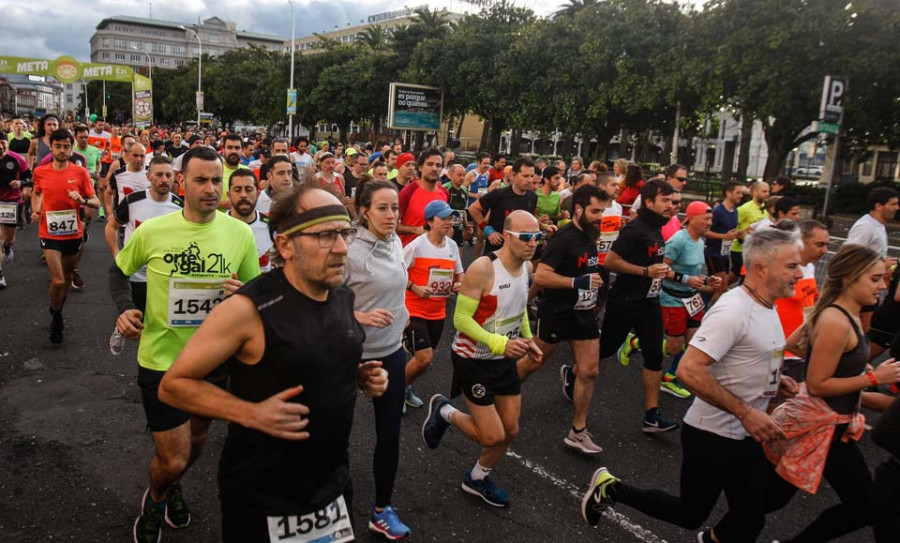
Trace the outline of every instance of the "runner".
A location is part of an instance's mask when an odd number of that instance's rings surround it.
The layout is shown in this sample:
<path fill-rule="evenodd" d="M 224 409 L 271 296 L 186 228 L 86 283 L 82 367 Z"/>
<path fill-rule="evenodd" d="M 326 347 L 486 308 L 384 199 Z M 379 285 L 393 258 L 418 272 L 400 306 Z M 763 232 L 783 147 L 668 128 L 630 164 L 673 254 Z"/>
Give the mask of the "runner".
<path fill-rule="evenodd" d="M 719 290 L 710 298 L 710 306 L 726 291 L 727 287 L 736 282 L 740 274 L 740 268 L 734 269 L 731 265 L 731 253 L 732 243 L 738 236 L 737 226 L 738 222 L 738 208 L 743 196 L 742 185 L 736 181 L 727 181 L 722 185 L 723 199 L 721 203 L 713 208 L 711 225 L 705 236 L 707 240 L 706 247 L 706 262 L 708 274 L 721 278 L 723 282 Z"/>
<path fill-rule="evenodd" d="M 335 171 L 335 157 L 330 153 L 326 152 L 319 155 L 319 164 L 320 170 L 315 175 L 315 182 L 317 187 L 331 192 L 343 202 L 345 206 L 350 204 L 350 200 L 345 190 L 345 182 L 343 176 Z"/>
<path fill-rule="evenodd" d="M 750 200 L 738 207 L 737 239 L 732 241 L 730 258 L 732 272 L 739 277 L 743 275 L 743 256 L 742 241 L 749 232 L 752 225 L 769 216 L 765 206 L 770 190 L 768 183 L 764 181 L 757 181 L 750 186 Z"/>
<path fill-rule="evenodd" d="M 642 380 L 645 399 L 642 429 L 644 433 L 659 433 L 675 430 L 679 424 L 665 418 L 658 406 L 658 401 L 662 376 L 663 342 L 663 325 L 659 299 L 662 279 L 674 279 L 674 273 L 664 261 L 665 249 L 661 229 L 669 220 L 673 211 L 672 201 L 675 190 L 665 181 L 651 180 L 642 185 L 643 204 L 637 215 L 621 231 L 606 257 L 605 267 L 618 275 L 610 290 L 605 312 L 617 318 L 603 318 L 601 337 L 600 359 L 607 358 L 620 350 L 619 361 L 626 366 L 630 352 L 629 332 L 634 329 L 642 347 L 644 362 Z"/>
<path fill-rule="evenodd" d="M 609 505 L 625 504 L 655 518 L 692 530 L 701 528 L 724 490 L 729 510 L 715 526 L 700 533 L 698 542 L 755 542 L 765 522 L 764 506 L 768 465 L 761 443 L 785 436 L 766 412 L 769 402 L 779 391 L 788 396 L 799 391 L 796 382 L 780 373 L 784 337 L 773 304 L 775 299 L 793 294 L 794 285 L 800 278 L 799 240 L 796 233 L 770 229 L 751 234 L 743 244 L 748 273 L 744 286 L 727 291 L 710 311 L 692 340 L 681 362 L 677 376 L 696 396 L 685 417 L 681 438 L 683 455 L 680 478 L 680 497 L 658 490 L 645 490 L 619 480 L 604 467 L 595 470 L 581 507 L 582 515 L 589 524 L 596 525 Z"/>
<path fill-rule="evenodd" d="M 53 158 L 52 164 L 37 167 L 34 171 L 34 190 L 32 196 L 32 220 L 40 220 L 39 235 L 41 245 L 50 277 L 49 299 L 52 318 L 49 338 L 52 343 L 62 343 L 64 326 L 62 312 L 67 296 L 79 250 L 83 242 L 84 228 L 79 210 L 83 206 L 99 208 L 100 202 L 95 193 L 87 170 L 69 162 L 74 142 L 73 136 L 66 129 L 59 129 L 48 135 Z"/>
<path fill-rule="evenodd" d="M 602 213 L 600 235 L 597 241 L 598 263 L 603 284 L 598 294 L 598 305 L 605 305 L 610 282 L 610 274 L 605 265 L 607 256 L 617 238 L 624 223 L 623 208 L 616 200 L 619 184 L 614 175 L 606 172 L 598 174 L 598 186 L 610 196 L 610 204 Z"/>
<path fill-rule="evenodd" d="M 33 135 L 26 130 L 26 124 L 24 120 L 20 118 L 15 118 L 12 122 L 12 130 L 7 134 L 8 146 L 8 150 L 13 152 L 23 157 L 27 155 Z"/>
<path fill-rule="evenodd" d="M 142 144 L 136 142 L 130 144 L 124 155 L 125 165 L 112 173 L 108 181 L 106 197 L 107 206 L 111 209 L 115 209 L 128 194 L 135 192 L 147 190 L 150 185 L 144 163 L 146 150 Z"/>
<path fill-rule="evenodd" d="M 449 193 L 448 202 L 451 208 L 457 212 L 454 218 L 454 232 L 453 239 L 460 247 L 472 237 L 472 225 L 467 216 L 468 194 L 468 189 L 464 183 L 466 174 L 465 167 L 458 163 L 452 163 L 447 169 L 447 177 L 449 180 L 443 184 L 443 188 Z"/>
<path fill-rule="evenodd" d="M 467 207 L 471 207 L 476 201 L 487 193 L 487 189 L 490 184 L 489 173 L 491 165 L 491 155 L 483 151 L 476 154 L 475 160 L 476 164 L 475 168 L 467 172 L 464 183 L 468 190 L 468 203 Z M 475 245 L 475 255 L 479 255 L 483 253 L 485 235 L 481 227 L 476 226 L 475 231 L 476 236 Z M 474 225 L 477 225 L 468 209 L 466 212 L 466 219 Z"/>
<path fill-rule="evenodd" d="M 888 248 L 888 239 L 885 224 L 894 218 L 898 210 L 899 205 L 898 192 L 890 188 L 878 187 L 870 191 L 867 200 L 870 211 L 855 222 L 848 233 L 846 244 L 854 244 L 872 248 L 883 256 L 887 256 Z"/>
<path fill-rule="evenodd" d="M 404 327 L 409 317 L 405 304 L 407 277 L 402 246 L 395 232 L 399 213 L 398 195 L 392 182 L 366 182 L 357 195 L 360 228 L 348 251 L 348 271 L 346 284 L 355 294 L 354 308 L 356 317 L 366 334 L 362 356 L 362 361 L 381 360 L 388 375 L 388 388 L 381 397 L 373 398 L 375 417 L 376 439 L 373 463 L 376 494 L 368 525 L 369 529 L 392 539 L 398 539 L 409 535 L 410 528 L 402 523 L 391 505 L 398 466 L 402 415 L 404 402 L 406 355 L 402 345 Z"/>
<path fill-rule="evenodd" d="M 556 225 L 560 219 L 565 219 L 569 218 L 569 213 L 561 211 L 560 204 L 560 196 L 559 189 L 562 182 L 562 174 L 554 167 L 551 166 L 544 169 L 540 178 L 540 188 L 536 191 L 537 199 L 537 205 L 535 214 L 543 226 Z"/>
<path fill-rule="evenodd" d="M 400 162 L 410 153 L 404 153 L 398 160 L 400 174 L 398 180 L 407 176 L 409 171 L 413 172 L 409 181 L 399 193 L 400 213 L 400 222 L 397 228 L 402 243 L 405 247 L 418 237 L 425 233 L 427 220 L 424 213 L 428 204 L 433 201 L 442 201 L 446 203 L 449 199 L 449 193 L 440 183 L 440 173 L 442 166 L 442 153 L 434 146 L 421 152 L 415 162 L 410 161 Z M 421 177 L 416 180 L 414 171 L 417 166 Z"/>
<path fill-rule="evenodd" d="M 353 315 L 354 292 L 343 286 L 348 247 L 356 231 L 340 201 L 327 191 L 306 187 L 292 191 L 272 208 L 271 224 L 279 257 L 285 264 L 243 287 L 214 310 L 190 340 L 161 384 L 162 399 L 201 417 L 226 419 L 231 422 L 219 466 L 219 495 L 222 507 L 222 540 L 226 543 L 288 540 L 345 542 L 354 538 L 351 520 L 352 494 L 349 465 L 349 441 L 358 388 L 371 397 L 382 396 L 389 383 L 380 361 L 360 363 L 365 333 Z M 222 369 L 230 377 L 230 392 L 203 381 Z"/>
<path fill-rule="evenodd" d="M 522 210 L 533 213 L 537 206 L 537 195 L 530 190 L 534 176 L 534 163 L 530 158 L 524 157 L 516 160 L 513 166 L 514 178 L 511 186 L 495 190 L 484 195 L 470 206 L 469 210 L 474 222 L 483 231 L 486 240 L 484 253 L 488 254 L 500 248 L 504 240 L 503 231 L 505 220 L 513 211 Z"/>
<path fill-rule="evenodd" d="M 3 264 L 9 264 L 14 258 L 13 246 L 15 242 L 16 230 L 24 211 L 22 191 L 22 180 L 29 170 L 24 158 L 18 154 L 8 150 L 9 141 L 5 133 L 0 130 L 0 235 L 2 242 L 2 258 L 0 258 L 0 289 L 7 287 L 6 279 L 3 274 Z"/>
<path fill-rule="evenodd" d="M 872 317 L 870 330 L 867 334 L 871 342 L 870 361 L 875 359 L 888 350 L 897 339 L 900 328 L 900 287 L 900 267 L 895 267 L 883 303 L 877 308 Z"/>
<path fill-rule="evenodd" d="M 140 339 L 138 351 L 138 380 L 148 428 L 155 446 L 155 454 L 150 463 L 150 483 L 141 500 L 141 512 L 135 522 L 133 533 L 135 543 L 159 541 L 163 522 L 180 529 L 190 524 L 190 514 L 181 489 L 181 479 L 203 450 L 211 419 L 192 416 L 160 398 L 158 392 L 160 382 L 187 342 L 215 305 L 237 286 L 259 275 L 258 260 L 252 233 L 247 225 L 217 212 L 222 184 L 222 162 L 217 153 L 205 146 L 185 152 L 182 174 L 185 188 L 184 210 L 148 220 L 135 230 L 110 269 L 110 291 L 120 313 L 116 324 L 120 333 L 130 339 Z M 127 278 L 147 266 L 147 301 L 146 314 L 136 309 Z M 242 325 L 222 335 L 213 345 L 220 347 L 247 327 Z M 209 378 L 213 382 L 224 387 L 225 375 L 220 371 Z"/>
<path fill-rule="evenodd" d="M 220 206 L 221 209 L 230 209 L 229 190 L 229 183 L 231 175 L 239 169 L 249 169 L 241 163 L 240 159 L 241 155 L 242 139 L 239 135 L 231 133 L 224 136 L 222 157 L 224 158 L 223 171 L 223 180 L 222 191 Z"/>
<path fill-rule="evenodd" d="M 449 297 L 458 292 L 463 276 L 463 268 L 457 245 L 452 240 L 454 217 L 455 213 L 446 201 L 434 200 L 426 204 L 424 212 L 425 233 L 413 239 L 404 249 L 404 259 L 408 273 L 406 304 L 409 315 L 409 322 L 404 333 L 407 350 L 413 354 L 406 367 L 405 379 L 406 385 L 405 401 L 407 406 L 417 408 L 422 406 L 423 402 L 414 392 L 411 385 L 432 363 L 434 352 L 440 341 L 446 316 L 446 305 Z M 440 168 L 437 160 L 426 160 L 426 165 L 431 162 L 429 174 L 438 175 Z"/>
<path fill-rule="evenodd" d="M 149 189 L 132 192 L 125 196 L 116 207 L 113 214 L 108 220 L 105 227 L 105 239 L 114 259 L 120 251 L 119 242 L 120 227 L 125 227 L 121 243 L 126 244 L 136 229 L 142 224 L 152 218 L 181 210 L 184 206 L 183 200 L 171 192 L 174 185 L 174 172 L 171 159 L 164 155 L 152 159 L 149 169 L 145 175 L 149 182 Z M 129 277 L 134 305 L 142 314 L 146 312 L 147 280 L 146 268 L 143 267 Z"/>
<path fill-rule="evenodd" d="M 229 191 L 230 209 L 227 214 L 232 217 L 248 224 L 253 232 L 261 274 L 271 270 L 270 253 L 273 243 L 269 230 L 269 217 L 257 209 L 259 191 L 257 179 L 251 170 L 239 169 L 232 174 Z"/>
<path fill-rule="evenodd" d="M 306 169 L 314 166 L 314 159 L 308 152 L 310 143 L 308 138 L 304 136 L 299 136 L 294 141 L 295 152 L 290 153 L 290 158 L 297 167 L 299 169 Z"/>
<path fill-rule="evenodd" d="M 240 159 L 241 164 L 249 167 L 250 164 L 255 158 L 254 154 L 255 148 L 254 142 L 250 140 L 245 138 L 242 142 L 241 158 Z"/>
<path fill-rule="evenodd" d="M 714 276 L 710 277 L 703 275 L 705 245 L 703 236 L 709 229 L 712 219 L 712 211 L 705 202 L 694 201 L 686 209 L 685 229 L 678 231 L 667 241 L 664 261 L 674 272 L 673 280 L 664 279 L 660 296 L 665 337 L 664 346 L 665 354 L 674 358 L 660 385 L 661 390 L 679 398 L 689 398 L 691 393 L 680 384 L 675 375 L 684 349 L 700 326 L 706 306 L 702 295 L 713 293 L 721 288 L 721 278 Z"/>
<path fill-rule="evenodd" d="M 568 341 L 575 364 L 561 366 L 560 371 L 565 398 L 574 404 L 571 428 L 563 441 L 565 445 L 586 454 L 599 454 L 603 449 L 592 441 L 592 435 L 587 429 L 587 419 L 599 366 L 600 345 L 596 309 L 599 289 L 603 283 L 599 270 L 597 243 L 601 233 L 602 214 L 612 201 L 607 193 L 590 183 L 577 189 L 572 195 L 574 218 L 551 238 L 536 269 L 534 283 L 544 289 L 538 308 L 537 335 L 535 343 L 543 355 L 537 359 L 525 357 L 518 364 L 519 375 L 524 380 L 529 374 L 538 369 L 551 357 L 558 342 Z M 545 172 L 556 167 L 548 166 Z"/>
<path fill-rule="evenodd" d="M 532 341 L 526 306 L 530 260 L 542 235 L 537 220 L 527 212 L 519 210 L 511 213 L 505 220 L 502 249 L 473 261 L 466 274 L 456 304 L 454 323 L 457 331 L 453 341 L 451 356 L 454 365 L 451 397 L 463 394 L 468 415 L 454 408 L 446 397 L 437 393 L 429 401 L 429 411 L 422 428 L 423 439 L 429 448 L 437 449 L 447 428 L 453 426 L 469 439 L 482 446 L 482 452 L 474 467 L 467 472 L 462 483 L 462 490 L 481 498 L 492 507 L 505 507 L 509 505 L 509 495 L 498 486 L 491 474 L 518 434 L 521 408 L 521 386 L 516 366 L 516 360 L 526 355 L 539 358 L 543 355 Z"/>
<path fill-rule="evenodd" d="M 52 154 L 50 138 L 51 134 L 60 128 L 59 120 L 55 115 L 49 114 L 41 118 L 38 123 L 37 137 L 32 139 L 27 155 L 26 160 L 29 166 L 34 171 L 39 166 L 44 157 Z"/>
<path fill-rule="evenodd" d="M 395 184 L 399 192 L 416 180 L 416 157 L 410 152 L 398 154 L 396 161 L 397 174 L 392 180 Z"/>
<path fill-rule="evenodd" d="M 272 157 L 267 163 L 268 167 L 266 170 L 267 179 L 266 188 L 259 192 L 256 209 L 262 213 L 268 214 L 275 200 L 290 189 L 293 185 L 293 167 L 288 157 L 280 155 Z"/>
<path fill-rule="evenodd" d="M 873 442 L 890 454 L 889 458 L 876 467 L 874 480 L 871 515 L 873 519 L 873 529 L 876 543 L 890 543 L 900 531 L 900 401 L 894 400 L 883 414 L 876 420 L 871 436 Z"/>

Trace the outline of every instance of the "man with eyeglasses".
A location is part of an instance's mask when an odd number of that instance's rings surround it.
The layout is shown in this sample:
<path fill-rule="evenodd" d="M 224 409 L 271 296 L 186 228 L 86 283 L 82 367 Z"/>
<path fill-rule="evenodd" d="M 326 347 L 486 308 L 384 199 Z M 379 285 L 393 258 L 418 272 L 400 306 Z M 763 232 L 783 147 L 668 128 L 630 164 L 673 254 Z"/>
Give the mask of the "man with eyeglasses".
<path fill-rule="evenodd" d="M 597 241 L 600 236 L 603 213 L 612 200 L 609 194 L 592 184 L 585 184 L 575 190 L 571 198 L 574 212 L 573 221 L 560 229 L 547 245 L 535 274 L 535 284 L 543 289 L 538 309 L 537 336 L 536 343 L 544 356 L 539 359 L 523 358 L 519 364 L 519 372 L 522 379 L 541 367 L 552 354 L 558 342 L 568 341 L 575 360 L 575 365 L 563 365 L 560 372 L 563 382 L 563 392 L 567 400 L 573 404 L 573 419 L 571 428 L 563 441 L 566 446 L 589 455 L 599 454 L 603 449 L 592 441 L 592 435 L 587 430 L 587 419 L 595 381 L 598 373 L 600 345 L 596 311 L 599 290 L 603 282 L 599 269 Z"/>
<path fill-rule="evenodd" d="M 349 442 L 358 388 L 371 397 L 382 396 L 389 380 L 380 360 L 360 363 L 365 333 L 354 314 L 354 293 L 344 284 L 349 243 L 356 234 L 346 209 L 334 195 L 320 188 L 302 187 L 293 190 L 273 206 L 270 221 L 281 266 L 246 285 L 216 308 L 181 352 L 159 389 L 164 400 L 202 417 L 221 418 L 232 422 L 221 457 L 218 477 L 222 514 L 222 539 L 225 543 L 274 540 L 317 541 L 350 541 L 354 536 L 351 520 L 352 496 L 349 463 Z M 228 371 L 230 392 L 211 386 L 203 379 L 220 368 Z"/>
<path fill-rule="evenodd" d="M 150 466 L 150 484 L 141 501 L 141 512 L 134 526 L 135 542 L 158 542 L 164 522 L 179 529 L 190 523 L 190 513 L 183 496 L 180 483 L 187 470 L 203 450 L 211 419 L 194 416 L 169 404 L 159 396 L 160 382 L 190 338 L 216 305 L 243 283 L 259 275 L 259 263 L 253 234 L 249 226 L 218 211 L 223 181 L 223 166 L 219 155 L 212 149 L 201 146 L 185 152 L 179 177 L 185 189 L 184 210 L 149 219 L 133 232 L 128 242 L 117 255 L 109 277 L 111 294 L 120 312 L 117 324 L 118 331 L 128 339 L 140 340 L 138 351 L 138 383 L 155 450 Z M 147 280 L 146 313 L 135 308 L 128 278 L 146 265 Z M 227 377 L 220 371 L 209 375 L 209 381 L 223 387 Z"/>
<path fill-rule="evenodd" d="M 525 356 L 540 359 L 541 353 L 532 339 L 526 308 L 531 259 L 542 236 L 537 219 L 527 211 L 519 210 L 510 213 L 505 219 L 502 248 L 473 262 L 466 273 L 459 291 L 454 318 L 455 334 L 451 355 L 454 369 L 451 394 L 454 398 L 462 393 L 468 413 L 457 410 L 445 396 L 438 394 L 430 398 L 428 414 L 423 425 L 422 435 L 427 447 L 437 449 L 447 428 L 452 426 L 469 439 L 482 446 L 482 452 L 474 467 L 466 473 L 462 485 L 464 491 L 480 498 L 493 507 L 503 508 L 509 506 L 509 496 L 490 475 L 518 434 L 521 408 L 521 384 L 517 368 L 517 360 Z"/>

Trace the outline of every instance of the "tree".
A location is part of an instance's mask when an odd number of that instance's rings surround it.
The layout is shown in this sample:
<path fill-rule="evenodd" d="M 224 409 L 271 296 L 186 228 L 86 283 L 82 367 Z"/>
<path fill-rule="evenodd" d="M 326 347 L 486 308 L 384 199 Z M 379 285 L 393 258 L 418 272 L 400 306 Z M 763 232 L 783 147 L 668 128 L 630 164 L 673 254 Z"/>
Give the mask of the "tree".
<path fill-rule="evenodd" d="M 392 41 L 391 32 L 380 25 L 376 24 L 366 28 L 363 32 L 358 33 L 356 43 L 358 46 L 370 49 L 376 51 L 388 50 Z"/>
<path fill-rule="evenodd" d="M 554 13 L 553 17 L 570 17 L 579 11 L 585 8 L 598 5 L 601 0 L 568 0 L 568 4 L 562 7 Z"/>

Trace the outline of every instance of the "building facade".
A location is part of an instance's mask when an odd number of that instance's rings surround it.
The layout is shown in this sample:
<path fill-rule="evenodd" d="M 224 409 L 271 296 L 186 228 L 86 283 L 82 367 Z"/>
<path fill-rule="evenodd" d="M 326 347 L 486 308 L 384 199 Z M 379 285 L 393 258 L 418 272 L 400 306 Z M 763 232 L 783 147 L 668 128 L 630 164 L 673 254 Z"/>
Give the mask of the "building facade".
<path fill-rule="evenodd" d="M 0 79 L 0 111 L 4 116 L 27 117 L 39 117 L 47 113 L 62 115 L 66 113 L 64 106 L 64 86 L 49 77 L 30 75 L 4 74 Z"/>
<path fill-rule="evenodd" d="M 199 35 L 203 53 L 212 56 L 217 56 L 227 51 L 252 45 L 270 50 L 282 50 L 286 39 L 282 37 L 248 32 L 236 29 L 236 23 L 215 17 L 210 17 L 195 24 L 125 16 L 117 16 L 103 19 L 97 26 L 91 40 L 91 62 L 129 65 L 143 73 L 147 73 L 149 65 L 153 68 L 177 68 L 198 57 L 199 51 L 197 37 Z"/>

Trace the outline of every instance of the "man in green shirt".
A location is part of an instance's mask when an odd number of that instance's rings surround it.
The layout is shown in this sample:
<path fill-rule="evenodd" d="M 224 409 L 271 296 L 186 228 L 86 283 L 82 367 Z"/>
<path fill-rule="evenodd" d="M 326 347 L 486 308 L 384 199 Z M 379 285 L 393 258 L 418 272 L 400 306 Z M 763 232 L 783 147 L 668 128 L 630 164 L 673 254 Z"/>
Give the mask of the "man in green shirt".
<path fill-rule="evenodd" d="M 767 217 L 766 201 L 769 197 L 770 187 L 766 181 L 757 181 L 750 188 L 751 200 L 738 207 L 738 238 L 732 242 L 731 253 L 731 263 L 732 271 L 739 275 L 745 275 L 741 272 L 743 263 L 742 246 L 743 240 L 749 232 L 750 226 Z"/>
<path fill-rule="evenodd" d="M 223 184 L 223 166 L 218 154 L 210 148 L 198 147 L 185 153 L 179 178 L 185 190 L 183 211 L 152 218 L 136 229 L 116 258 L 110 270 L 111 293 L 121 313 L 116 324 L 121 335 L 140 340 L 138 351 L 138 380 L 145 412 L 156 451 L 150 465 L 150 486 L 142 498 L 141 513 L 134 526 L 135 542 L 157 542 L 164 521 L 174 528 L 183 528 L 190 523 L 190 514 L 182 496 L 180 482 L 185 473 L 202 451 L 211 421 L 190 415 L 159 401 L 158 384 L 186 343 L 213 308 L 229 294 L 260 273 L 253 232 L 246 224 L 217 211 Z M 147 276 L 146 315 L 135 309 L 127 277 L 145 266 Z M 225 374 L 221 373 L 208 377 L 211 382 L 224 386 Z"/>

